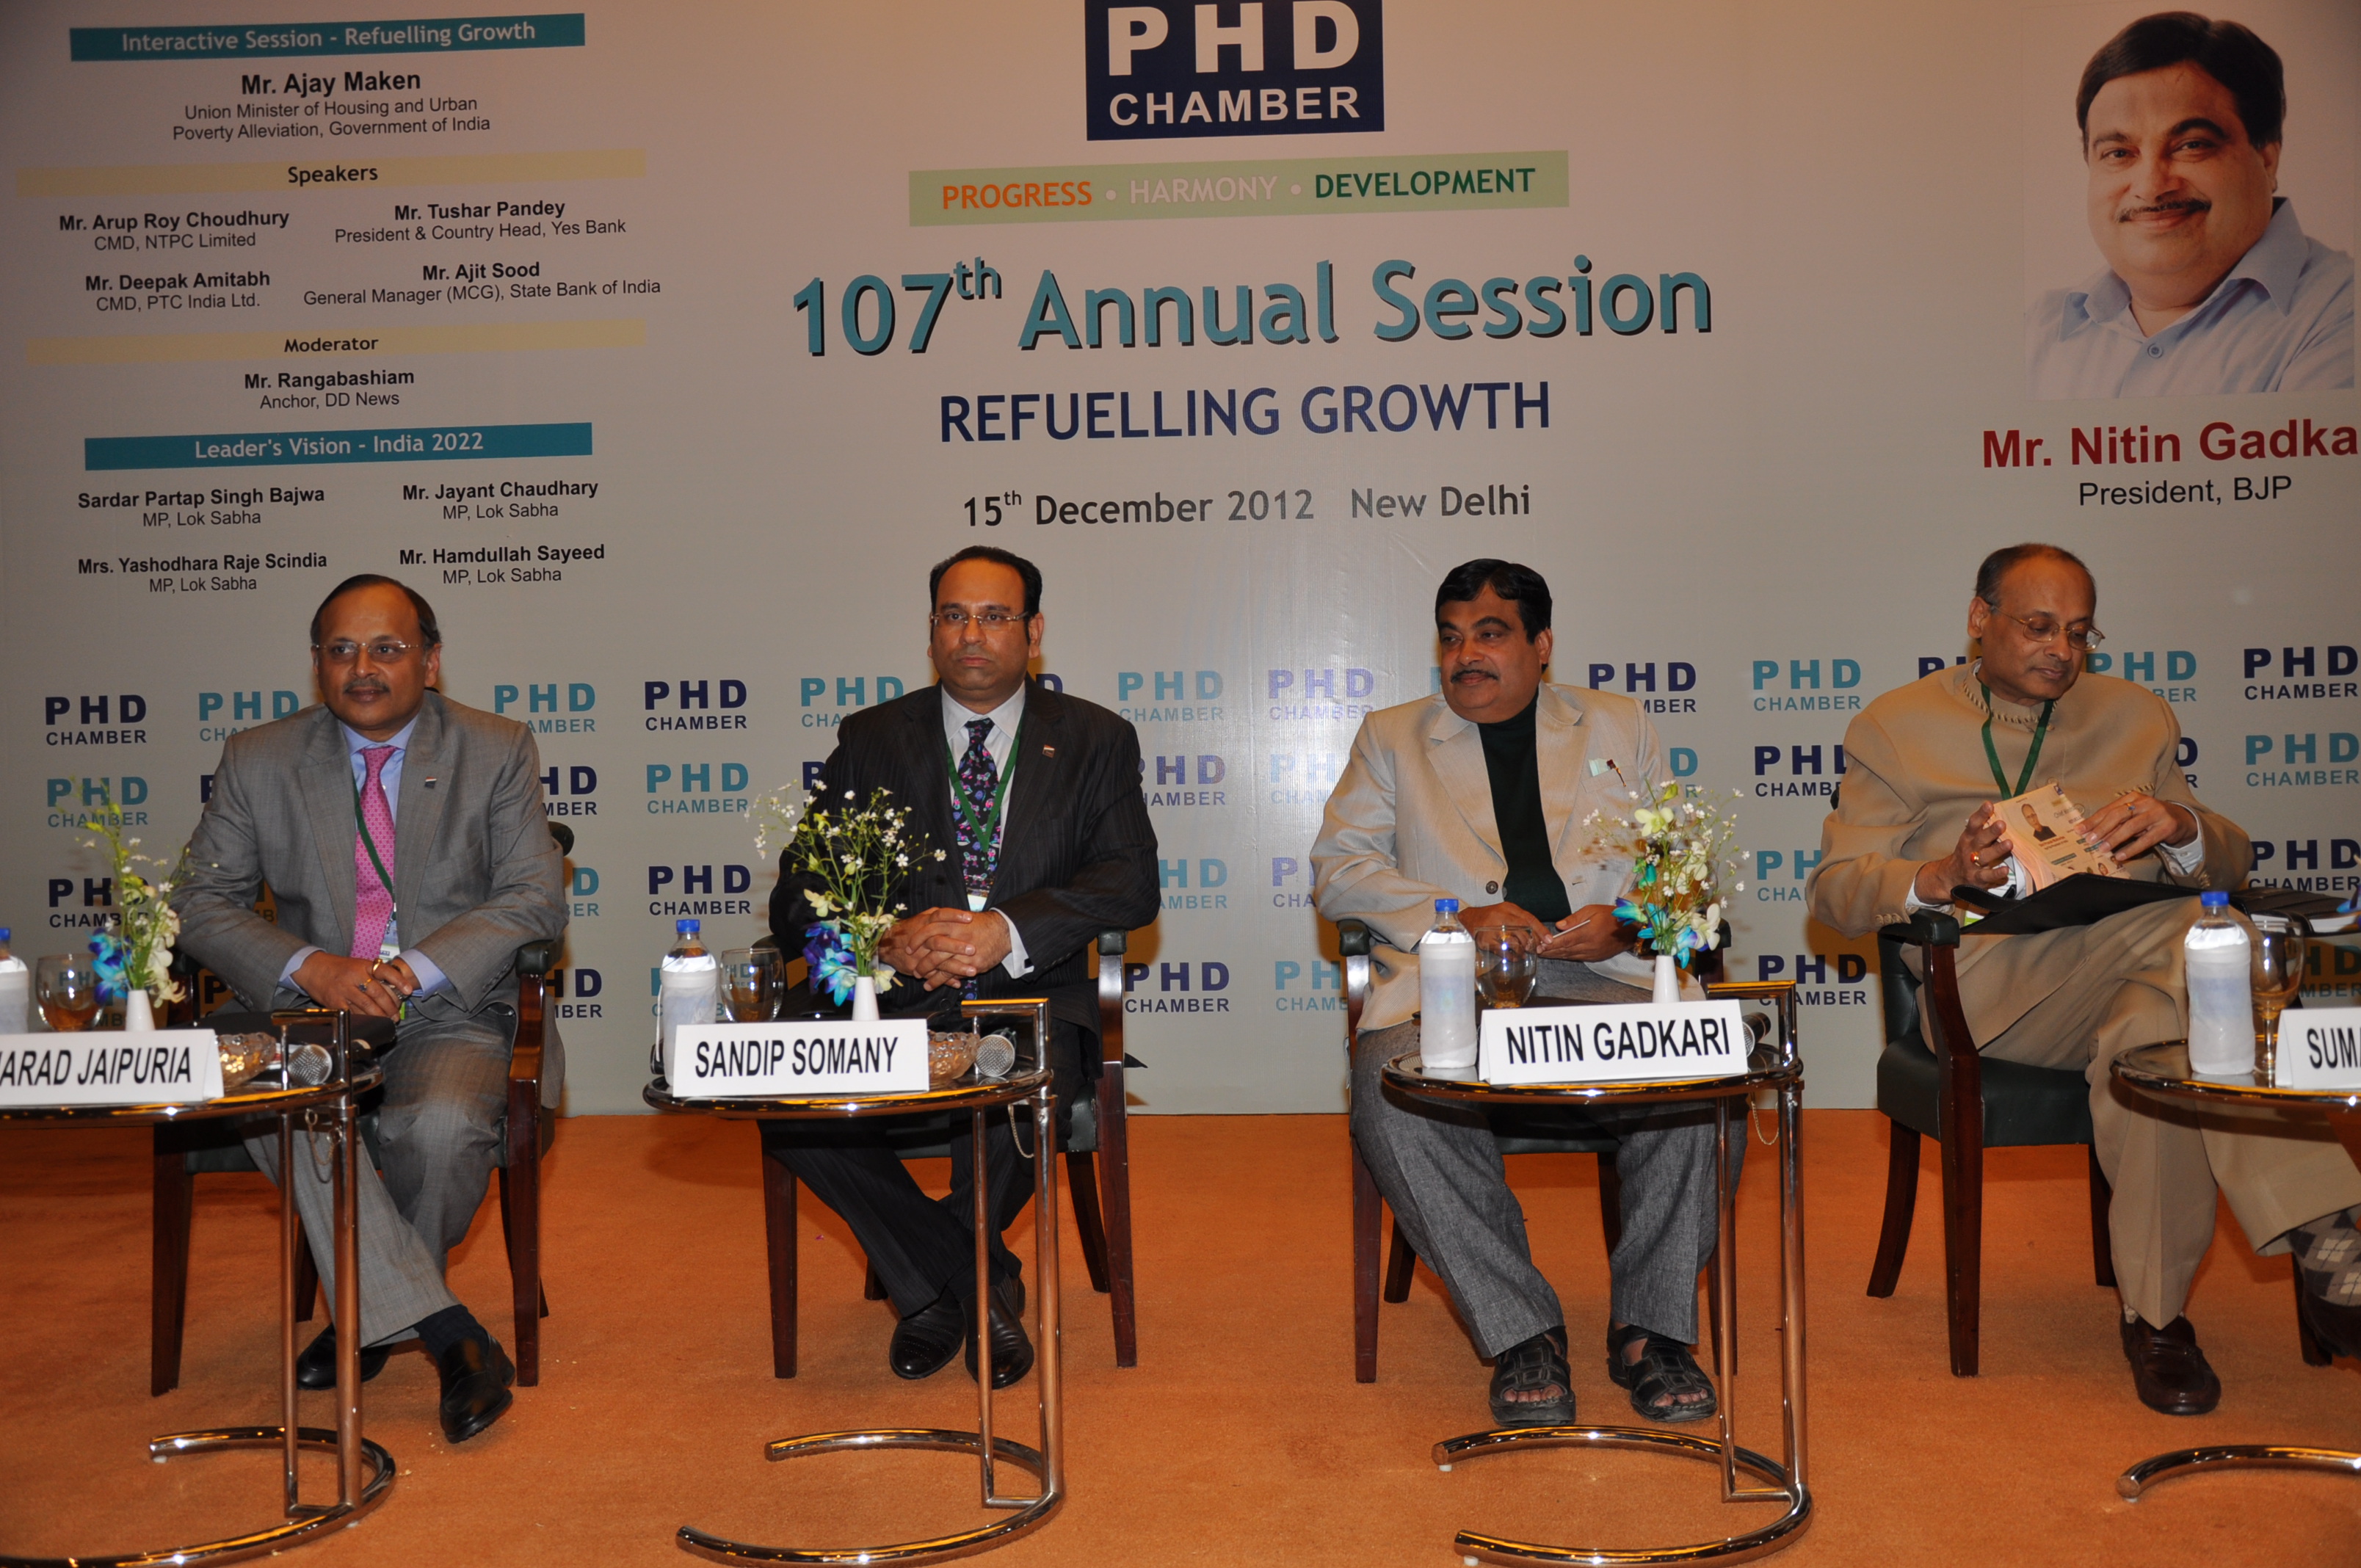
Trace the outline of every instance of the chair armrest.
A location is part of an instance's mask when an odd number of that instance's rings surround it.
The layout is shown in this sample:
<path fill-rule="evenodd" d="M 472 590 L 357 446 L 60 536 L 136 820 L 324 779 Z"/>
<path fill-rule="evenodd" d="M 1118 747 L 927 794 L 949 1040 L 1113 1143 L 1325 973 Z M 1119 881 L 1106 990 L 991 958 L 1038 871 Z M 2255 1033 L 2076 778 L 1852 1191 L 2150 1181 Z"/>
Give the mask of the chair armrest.
<path fill-rule="evenodd" d="M 537 1085 L 541 1077 L 547 1001 L 547 979 L 555 960 L 558 945 L 555 940 L 544 938 L 522 944 L 517 951 L 516 968 L 519 978 L 518 1021 L 509 1075 L 511 1084 L 531 1082 Z"/>
<path fill-rule="evenodd" d="M 1371 954 L 1378 938 L 1367 922 L 1349 916 L 1337 922 L 1339 952 L 1344 963 L 1346 1020 L 1345 1042 L 1348 1060 L 1371 985 Z"/>
<path fill-rule="evenodd" d="M 1103 1066 L 1121 1070 L 1126 1060 L 1123 1046 L 1124 959 L 1127 950 L 1127 931 L 1109 928 L 1099 935 L 1096 943 L 1098 953 L 1098 996 Z"/>
<path fill-rule="evenodd" d="M 1957 948 L 1962 933 L 1956 917 L 1930 910 L 1921 910 L 1913 914 L 1907 924 L 1894 924 L 1881 927 L 1881 937 L 1907 945 L 1929 948 L 1940 947 Z"/>
<path fill-rule="evenodd" d="M 1961 934 L 1957 918 L 1927 909 L 1915 912 L 1908 922 L 1882 927 L 1881 936 L 1896 943 L 1920 948 L 1925 954 L 1925 979 L 1920 1012 L 1921 1034 L 1939 1066 L 1941 1112 L 1946 1144 L 1981 1143 L 1982 1113 L 1980 1048 L 1966 1023 L 1957 974 L 1956 958 Z"/>

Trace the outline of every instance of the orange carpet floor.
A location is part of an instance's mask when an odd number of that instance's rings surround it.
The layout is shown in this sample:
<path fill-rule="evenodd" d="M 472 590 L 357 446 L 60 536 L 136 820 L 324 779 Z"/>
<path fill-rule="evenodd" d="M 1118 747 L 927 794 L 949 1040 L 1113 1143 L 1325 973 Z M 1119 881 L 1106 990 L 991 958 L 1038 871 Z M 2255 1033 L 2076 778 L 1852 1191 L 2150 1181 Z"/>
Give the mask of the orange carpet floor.
<path fill-rule="evenodd" d="M 1724 1536 L 1773 1517 L 1764 1505 L 1722 1505 L 1707 1465 L 1635 1453 L 1545 1452 L 1436 1470 L 1431 1444 L 1488 1425 L 1481 1367 L 1431 1274 L 1382 1316 L 1378 1382 L 1352 1381 L 1346 1138 L 1341 1116 L 1138 1118 L 1133 1124 L 1141 1361 L 1117 1370 L 1104 1298 L 1093 1295 L 1071 1234 L 1064 1248 L 1070 1501 L 1042 1530 L 994 1553 L 1010 1568 L 1117 1563 L 1450 1563 L 1457 1527 L 1570 1545 L 1641 1546 Z M 802 1376 L 771 1377 L 755 1135 L 750 1126 L 681 1116 L 567 1120 L 546 1163 L 544 1372 L 495 1430 L 456 1450 L 441 1440 L 432 1365 L 404 1353 L 367 1389 L 367 1432 L 395 1454 L 401 1474 L 389 1501 L 357 1527 L 299 1549 L 311 1564 L 675 1564 L 680 1524 L 769 1545 L 840 1546 L 907 1541 L 980 1521 L 972 1463 L 948 1453 L 865 1453 L 765 1464 L 765 1439 L 843 1427 L 972 1423 L 973 1387 L 955 1367 L 921 1385 L 896 1382 L 884 1366 L 888 1310 L 861 1299 L 861 1260 L 840 1221 L 804 1198 Z M 2227 1390 L 2212 1417 L 2173 1420 L 2137 1405 L 2116 1340 L 2114 1295 L 2092 1285 L 2080 1149 L 1994 1151 L 1988 1166 L 1982 1376 L 1960 1381 L 1947 1371 L 1934 1145 L 1927 1145 L 1916 1238 L 1894 1297 L 1865 1298 L 1885 1170 L 1883 1120 L 1866 1111 L 1806 1113 L 1811 1525 L 1784 1557 L 1794 1563 L 2361 1563 L 2361 1483 L 2274 1472 L 2189 1478 L 2120 1502 L 2114 1475 L 2150 1453 L 2203 1443 L 2279 1442 L 2361 1449 L 2361 1366 L 2305 1367 L 2296 1351 L 2287 1259 L 2254 1259 L 2226 1213 L 2190 1310 Z M 275 1519 L 275 1457 L 231 1453 L 149 1465 L 142 1444 L 153 1433 L 275 1420 L 275 1195 L 255 1176 L 201 1180 L 182 1387 L 148 1397 L 148 1175 L 145 1131 L 16 1129 L 0 1132 L 0 1301 L 14 1354 L 0 1362 L 0 1554 L 116 1553 L 229 1534 Z M 1538 1252 L 1567 1305 L 1583 1420 L 1631 1420 L 1602 1368 L 1606 1286 L 1591 1159 L 1537 1156 L 1511 1162 Z M 1777 1453 L 1773 1160 L 1757 1146 L 1742 1194 L 1741 1442 Z M 490 1202 L 451 1270 L 455 1287 L 505 1338 L 509 1281 Z M 1004 1395 L 1002 1430 L 1030 1442 L 1029 1410 Z M 306 1396 L 306 1421 L 330 1422 L 327 1396 Z M 1010 1239 L 1029 1260 L 1030 1217 Z"/>

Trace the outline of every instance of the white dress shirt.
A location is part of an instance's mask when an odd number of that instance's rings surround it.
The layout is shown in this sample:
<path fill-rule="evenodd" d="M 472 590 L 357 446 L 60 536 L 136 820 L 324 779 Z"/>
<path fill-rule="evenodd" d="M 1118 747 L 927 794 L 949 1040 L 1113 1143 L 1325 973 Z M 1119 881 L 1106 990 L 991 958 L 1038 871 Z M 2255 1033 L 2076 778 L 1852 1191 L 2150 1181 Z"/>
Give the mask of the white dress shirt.
<path fill-rule="evenodd" d="M 979 714 L 962 705 L 946 691 L 940 695 L 945 738 L 953 773 L 972 742 L 968 725 L 978 718 L 988 718 L 994 726 L 985 737 L 985 746 L 994 762 L 997 775 L 1013 792 L 1013 782 L 1008 777 L 1026 702 L 1027 685 L 1020 685 L 1013 696 L 988 714 Z M 1006 927 L 1011 948 L 1002 966 L 1013 979 L 1028 973 L 1032 966 L 1021 934 L 1005 911 L 997 911 Z M 986 906 L 982 894 L 969 894 L 970 907 L 980 912 Z M 995 830 L 1005 834 L 1005 810 Z M 994 844 L 995 861 L 999 844 Z"/>

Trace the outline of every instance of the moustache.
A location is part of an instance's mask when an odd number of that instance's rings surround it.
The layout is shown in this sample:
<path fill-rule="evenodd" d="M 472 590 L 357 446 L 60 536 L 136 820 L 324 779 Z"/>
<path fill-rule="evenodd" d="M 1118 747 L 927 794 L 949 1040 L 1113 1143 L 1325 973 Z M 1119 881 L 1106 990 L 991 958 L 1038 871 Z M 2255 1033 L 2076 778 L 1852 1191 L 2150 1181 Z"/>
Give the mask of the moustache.
<path fill-rule="evenodd" d="M 2202 198 L 2191 197 L 2183 199 L 2149 203 L 2123 209 L 2118 214 L 2117 222 L 2129 222 L 2144 216 L 2179 213 L 2202 214 L 2210 211 L 2213 203 Z"/>
<path fill-rule="evenodd" d="M 1468 665 L 1455 668 L 1449 678 L 1455 682 L 1472 680 L 1499 680 L 1496 673 L 1483 666 Z"/>
<path fill-rule="evenodd" d="M 347 683 L 342 689 L 342 694 L 350 696 L 383 696 L 390 689 L 383 681 L 373 679 L 361 679 Z"/>

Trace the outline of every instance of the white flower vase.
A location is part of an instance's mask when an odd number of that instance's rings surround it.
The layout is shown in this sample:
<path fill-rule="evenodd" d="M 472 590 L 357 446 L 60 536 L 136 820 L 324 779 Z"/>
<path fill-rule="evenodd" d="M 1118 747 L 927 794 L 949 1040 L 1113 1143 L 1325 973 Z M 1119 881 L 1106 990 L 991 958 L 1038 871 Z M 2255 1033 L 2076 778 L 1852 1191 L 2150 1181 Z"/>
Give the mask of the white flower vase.
<path fill-rule="evenodd" d="M 1672 955 L 1659 954 L 1654 957 L 1654 967 L 1652 1001 L 1656 1005 L 1675 1004 L 1681 1001 L 1679 966 Z"/>
<path fill-rule="evenodd" d="M 879 1019 L 878 999 L 875 981 L 873 975 L 862 974 L 855 979 L 851 1005 L 851 1020 L 857 1022 L 873 1022 Z"/>
<path fill-rule="evenodd" d="M 125 1002 L 125 1031 L 129 1032 L 148 1032 L 155 1030 L 155 1024 L 146 989 L 134 987 L 127 990 Z"/>

